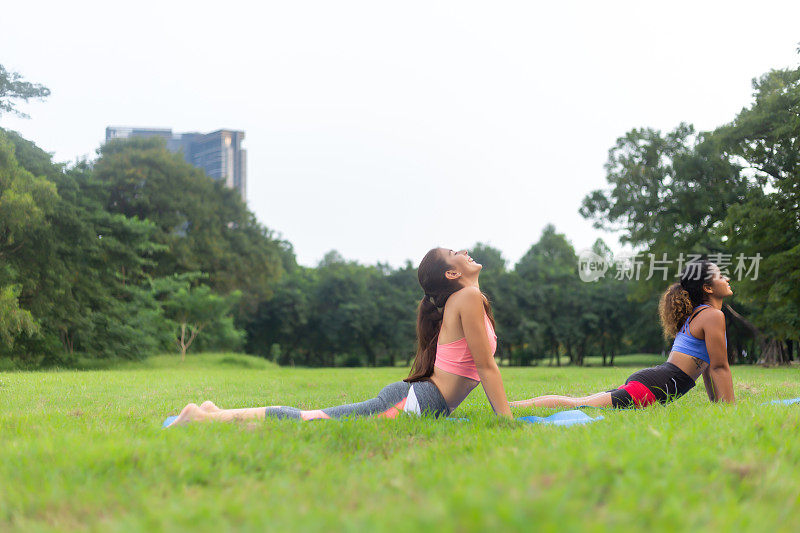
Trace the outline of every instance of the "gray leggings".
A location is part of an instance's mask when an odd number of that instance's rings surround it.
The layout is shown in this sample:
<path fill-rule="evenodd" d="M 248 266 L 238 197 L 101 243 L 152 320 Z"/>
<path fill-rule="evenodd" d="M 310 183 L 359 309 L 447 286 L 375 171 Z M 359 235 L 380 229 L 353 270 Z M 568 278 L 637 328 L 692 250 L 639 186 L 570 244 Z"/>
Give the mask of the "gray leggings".
<path fill-rule="evenodd" d="M 391 418 L 403 411 L 419 414 L 428 414 L 436 417 L 449 415 L 449 409 L 445 400 L 436 385 L 429 381 L 421 381 L 411 384 L 403 381 L 399 381 L 386 386 L 378 393 L 377 397 L 362 402 L 331 407 L 317 411 L 306 411 L 291 407 L 267 407 L 265 417 L 304 419 L 355 417 L 376 415 Z"/>

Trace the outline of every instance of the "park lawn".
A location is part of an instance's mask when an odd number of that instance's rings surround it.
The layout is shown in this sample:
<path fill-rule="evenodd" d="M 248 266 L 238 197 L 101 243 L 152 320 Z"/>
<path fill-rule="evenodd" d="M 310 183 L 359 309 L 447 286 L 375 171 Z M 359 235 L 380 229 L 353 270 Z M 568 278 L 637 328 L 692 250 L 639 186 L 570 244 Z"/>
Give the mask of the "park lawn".
<path fill-rule="evenodd" d="M 417 531 L 419 527 L 444 531 L 515 530 L 599 531 L 621 526 L 629 530 L 800 531 L 800 406 L 760 406 L 763 401 L 800 396 L 800 368 L 734 367 L 737 406 L 710 405 L 700 385 L 675 404 L 628 411 L 586 410 L 605 419 L 585 426 L 555 427 L 497 420 L 493 415 L 479 387 L 452 416 L 469 417 L 469 423 L 415 418 L 303 422 L 273 420 L 233 424 L 204 424 L 161 430 L 161 421 L 187 403 L 210 399 L 227 408 L 281 404 L 309 408 L 368 399 L 386 384 L 404 378 L 403 369 L 282 369 L 262 360 L 234 354 L 202 354 L 180 364 L 176 357 L 163 356 L 109 370 L 0 373 L 0 530 L 242 530 L 262 531 L 383 530 Z M 544 393 L 583 394 L 618 386 L 632 370 L 628 368 L 535 368 L 502 368 L 508 396 L 513 400 Z M 552 413 L 539 409 L 515 411 L 517 415 Z"/>

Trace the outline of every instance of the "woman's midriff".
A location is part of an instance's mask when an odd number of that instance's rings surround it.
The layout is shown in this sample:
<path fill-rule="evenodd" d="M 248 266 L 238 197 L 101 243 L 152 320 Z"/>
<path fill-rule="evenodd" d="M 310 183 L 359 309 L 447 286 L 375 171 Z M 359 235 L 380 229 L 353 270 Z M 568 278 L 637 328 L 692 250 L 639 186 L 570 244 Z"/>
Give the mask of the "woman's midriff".
<path fill-rule="evenodd" d="M 447 372 L 435 366 L 434 371 L 431 377 L 431 381 L 436 385 L 444 398 L 451 412 L 456 409 L 480 382 L 475 380 Z"/>
<path fill-rule="evenodd" d="M 693 379 L 696 381 L 708 365 L 708 364 L 701 360 L 684 353 L 672 351 L 669 356 L 667 362 L 671 363 L 678 367 Z"/>

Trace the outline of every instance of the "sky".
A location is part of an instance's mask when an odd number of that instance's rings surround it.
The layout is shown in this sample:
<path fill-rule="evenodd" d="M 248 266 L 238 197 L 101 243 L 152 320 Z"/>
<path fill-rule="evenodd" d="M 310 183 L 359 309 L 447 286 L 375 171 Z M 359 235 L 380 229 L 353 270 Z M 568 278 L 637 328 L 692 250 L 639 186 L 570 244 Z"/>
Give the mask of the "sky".
<path fill-rule="evenodd" d="M 650 127 L 667 131 L 686 121 L 705 131 L 728 122 L 751 101 L 752 79 L 772 69 L 798 66 L 800 2 L 575 2 L 363 1 L 248 2 L 152 1 L 125 3 L 79 1 L 15 2 L 0 9 L 0 64 L 52 89 L 47 101 L 20 105 L 31 119 L 0 116 L 0 127 L 16 130 L 63 162 L 95 156 L 108 126 L 162 127 L 182 131 L 244 130 L 248 161 L 247 204 L 261 223 L 292 243 L 299 263 L 313 267 L 330 249 L 364 264 L 418 262 L 430 247 L 468 248 L 479 241 L 498 248 L 513 266 L 551 222 L 581 251 L 601 237 L 614 249 L 620 249 L 615 236 L 595 229 L 577 213 L 584 196 L 606 186 L 604 164 L 615 140 L 634 127 Z"/>

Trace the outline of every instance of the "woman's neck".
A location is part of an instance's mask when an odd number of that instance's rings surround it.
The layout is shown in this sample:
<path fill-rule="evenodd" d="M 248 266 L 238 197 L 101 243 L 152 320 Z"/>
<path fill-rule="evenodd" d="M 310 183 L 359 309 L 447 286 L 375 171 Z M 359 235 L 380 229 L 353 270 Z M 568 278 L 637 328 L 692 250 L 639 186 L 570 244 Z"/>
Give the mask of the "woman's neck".
<path fill-rule="evenodd" d="M 478 279 L 477 277 L 471 279 L 462 277 L 461 282 L 464 288 L 465 287 L 475 287 L 479 289 L 480 289 Z"/>
<path fill-rule="evenodd" d="M 722 308 L 723 299 L 721 298 L 713 297 L 713 296 L 704 302 L 704 303 L 718 310 L 721 310 Z"/>

